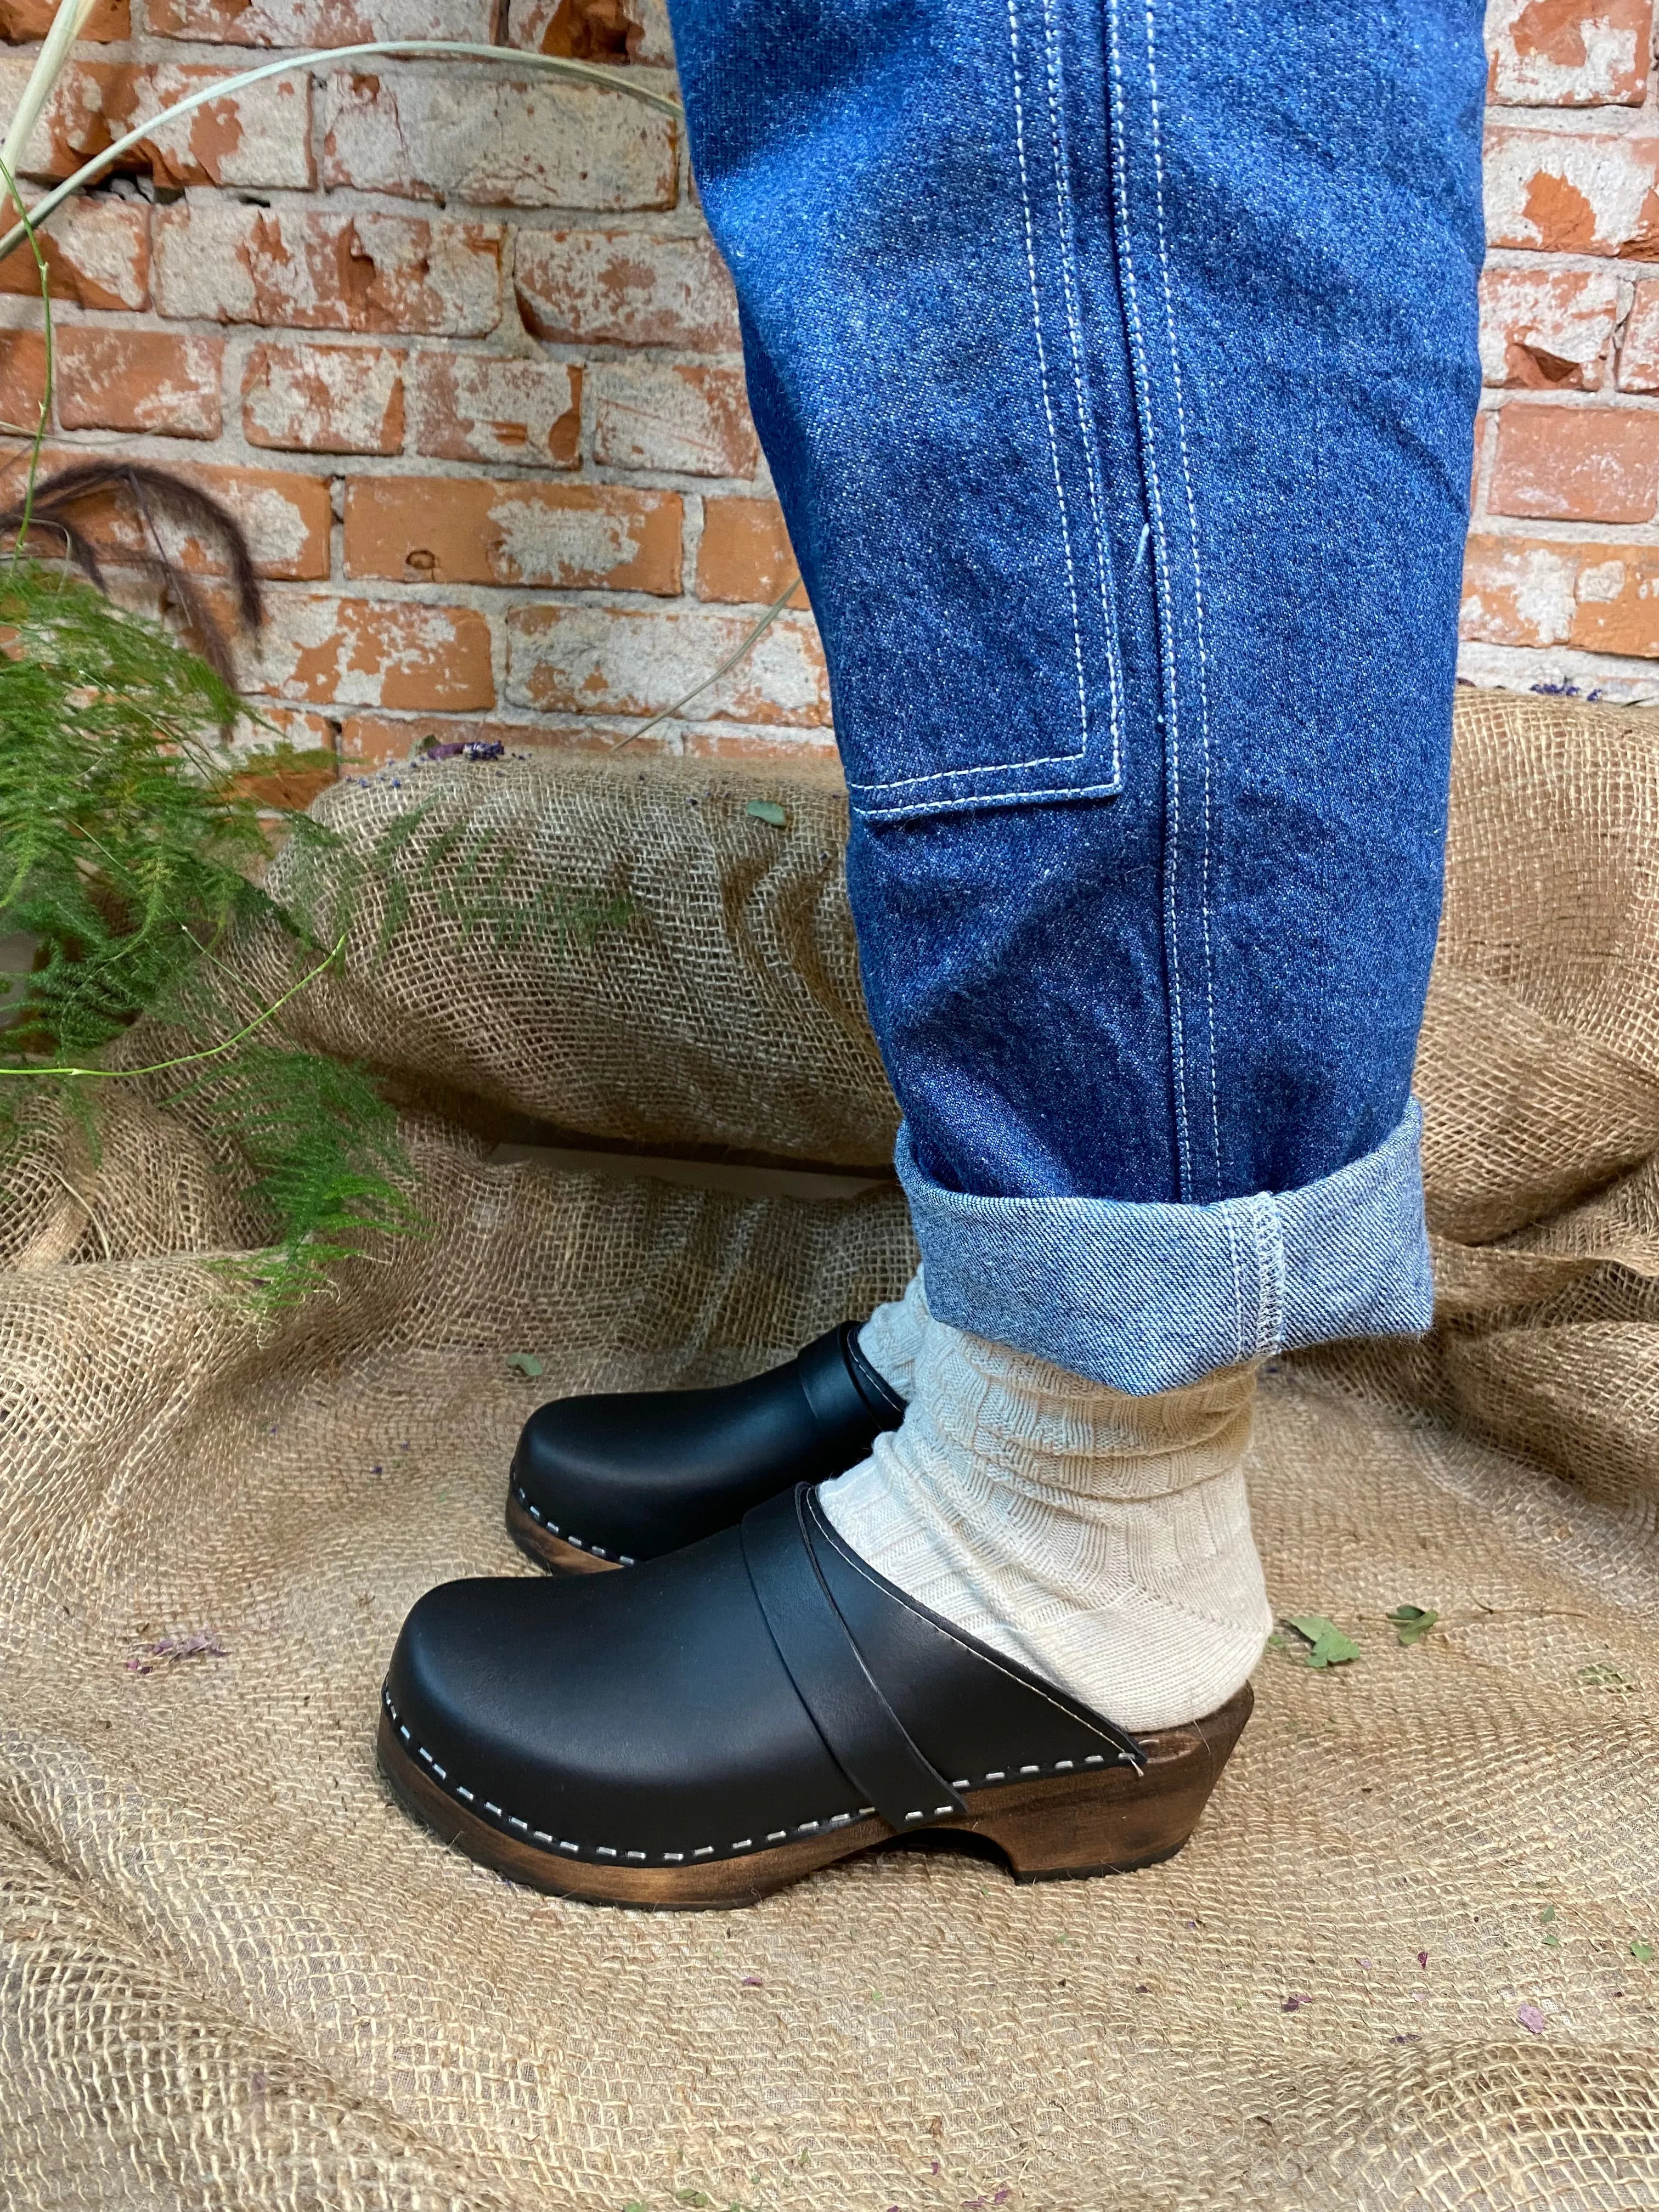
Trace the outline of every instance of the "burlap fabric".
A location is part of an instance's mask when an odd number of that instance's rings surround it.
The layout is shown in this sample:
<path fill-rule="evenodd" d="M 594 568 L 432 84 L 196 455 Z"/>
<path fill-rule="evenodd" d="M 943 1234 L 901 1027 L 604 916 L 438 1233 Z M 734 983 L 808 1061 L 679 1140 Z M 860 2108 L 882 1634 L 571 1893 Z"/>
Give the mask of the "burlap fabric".
<path fill-rule="evenodd" d="M 1445 1318 L 1422 1348 L 1330 1352 L 1269 1379 L 1253 1472 L 1260 1534 L 1277 1606 L 1334 1618 L 1363 1648 L 1340 1672 L 1269 1650 L 1255 1719 L 1193 1845 L 1169 1866 L 1122 1881 L 1024 1889 L 975 1860 L 900 1852 L 836 1869 L 748 1913 L 659 1918 L 535 1898 L 449 1855 L 389 1803 L 371 1759 L 380 1672 L 405 1607 L 438 1578 L 526 1569 L 501 1529 L 505 1456 L 538 1397 L 580 1385 L 733 1376 L 900 1286 L 912 1252 L 891 1184 L 816 1202 L 491 1159 L 532 1121 L 611 1144 L 870 1166 L 884 1158 L 894 1115 L 863 1020 L 839 868 L 843 805 L 826 782 L 781 771 L 563 760 L 413 770 L 331 793 L 328 814 L 363 851 L 398 811 L 431 802 L 407 860 L 408 910 L 390 945 L 295 1001 L 296 1027 L 378 1065 L 404 1096 L 433 1231 L 262 1334 L 202 1256 L 252 1235 L 190 1122 L 125 1094 L 98 1158 L 59 1131 L 15 1176 L 0 1258 L 0 2203 L 16 2208 L 755 2208 L 1599 2207 L 1659 2206 L 1659 752 L 1640 719 L 1552 702 L 1468 696 L 1461 711 L 1449 906 L 1422 1067 Z M 419 844 L 459 824 L 507 908 L 549 882 L 624 921 L 501 945 Z M 1439 1609 L 1435 1632 L 1402 1649 L 1382 1617 L 1402 1601 Z M 278 945 L 243 949 L 256 988 L 278 973 Z"/>

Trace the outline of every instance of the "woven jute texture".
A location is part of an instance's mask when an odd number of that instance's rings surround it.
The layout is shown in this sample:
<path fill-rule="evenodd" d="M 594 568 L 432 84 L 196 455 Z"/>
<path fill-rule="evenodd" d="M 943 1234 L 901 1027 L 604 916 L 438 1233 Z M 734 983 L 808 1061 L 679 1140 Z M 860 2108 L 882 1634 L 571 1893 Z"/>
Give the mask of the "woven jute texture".
<path fill-rule="evenodd" d="M 293 1003 L 296 1029 L 379 1067 L 403 1099 L 430 1228 L 263 1334 L 228 1293 L 210 1255 L 252 1237 L 201 1132 L 136 1087 L 112 1107 L 101 1148 L 44 1129 L 0 1231 L 0 2205 L 224 2212 L 398 2208 L 814 2207 L 814 2212 L 1174 2212 L 1174 2208 L 1659 2207 L 1659 742 L 1637 716 L 1485 695 L 1461 705 L 1449 908 L 1421 1066 L 1443 1317 L 1424 1346 L 1336 1349 L 1269 1376 L 1252 1468 L 1259 1534 L 1277 1608 L 1334 1619 L 1363 1653 L 1338 1671 L 1270 1649 L 1254 1721 L 1191 1846 L 1165 1867 L 1121 1880 L 1017 1889 L 994 1864 L 912 1850 L 842 1865 L 748 1912 L 664 1917 L 570 1905 L 520 1891 L 448 1852 L 390 1803 L 372 1761 L 379 1681 L 403 1612 L 428 1585 L 459 1573 L 528 1571 L 501 1527 L 507 1455 L 538 1399 L 575 1388 L 735 1376 L 900 1288 L 914 1255 L 891 1182 L 815 1200 L 672 1184 L 617 1160 L 580 1170 L 491 1156 L 533 1122 L 607 1146 L 877 1166 L 895 1119 L 861 1011 L 841 872 L 844 801 L 805 774 L 576 761 L 410 769 L 331 793 L 327 814 L 358 851 L 421 807 L 397 869 L 371 874 L 393 927 Z M 604 928 L 550 926 L 512 943 L 476 922 L 553 886 Z M 1438 1609 L 1434 1632 L 1403 1649 L 1383 1617 L 1402 1601 Z M 256 989 L 287 973 L 280 945 L 239 951 Z"/>

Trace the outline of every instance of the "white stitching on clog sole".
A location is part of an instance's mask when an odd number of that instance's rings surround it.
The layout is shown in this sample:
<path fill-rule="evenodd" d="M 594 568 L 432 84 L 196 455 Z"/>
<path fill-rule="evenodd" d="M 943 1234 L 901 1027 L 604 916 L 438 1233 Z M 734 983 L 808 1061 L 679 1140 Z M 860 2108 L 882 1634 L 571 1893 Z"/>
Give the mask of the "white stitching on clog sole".
<path fill-rule="evenodd" d="M 842 1813 L 799 1825 L 795 1833 L 805 1836 L 845 1826 L 876 1815 L 874 1806 L 861 1806 L 854 1813 Z M 481 1810 L 508 1828 L 526 1833 L 533 1845 L 550 1849 L 554 1842 L 550 1832 L 529 1829 L 525 1819 L 506 1814 L 494 1802 L 486 1800 Z M 619 1854 L 616 1846 L 591 1846 L 595 1858 L 616 1859 L 620 1856 L 633 1863 L 648 1863 L 648 1854 L 633 1850 Z M 382 1705 L 401 1737 L 413 1744 L 410 1731 L 402 1723 L 387 1690 L 382 1687 Z M 948 1805 L 936 1808 L 931 1815 L 920 1808 L 903 1815 L 906 1823 L 951 1816 L 955 1808 Z M 424 1746 L 413 1746 L 437 1778 L 447 1779 L 447 1770 L 439 1765 Z M 580 1856 L 584 1847 L 577 1841 L 559 1839 L 557 1851 Z M 684 1864 L 688 1854 L 683 1851 L 664 1851 L 660 1856 L 664 1865 Z M 457 1784 L 451 1793 L 470 1806 L 475 1804 L 475 1793 Z M 788 1829 L 766 1832 L 767 1845 L 781 1844 L 788 1841 Z M 690 1855 L 693 1860 L 716 1856 L 714 1845 L 696 1846 Z M 1006 1781 L 1007 1770 L 993 1770 L 983 1778 L 988 1784 Z M 753 1847 L 752 1837 L 732 1843 L 729 1852 L 746 1851 Z M 1055 1762 L 1053 1771 L 1056 1775 L 1074 1771 L 1074 1761 Z M 1041 1765 L 1025 1765 L 1018 1771 L 1021 1777 L 1042 1773 Z M 1099 1766 L 1107 1764 L 1099 1753 L 1085 1758 L 1085 1765 Z M 952 1784 L 953 1789 L 970 1786 L 965 1780 Z"/>

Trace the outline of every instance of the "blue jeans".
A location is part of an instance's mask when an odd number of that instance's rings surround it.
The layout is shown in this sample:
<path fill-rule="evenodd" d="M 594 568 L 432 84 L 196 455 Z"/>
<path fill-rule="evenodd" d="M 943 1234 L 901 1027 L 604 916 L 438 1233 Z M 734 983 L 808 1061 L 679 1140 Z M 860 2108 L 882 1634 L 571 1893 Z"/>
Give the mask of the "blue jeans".
<path fill-rule="evenodd" d="M 699 189 L 740 300 L 750 401 L 823 638 L 854 816 L 848 866 L 870 1014 L 905 1119 L 897 1156 L 938 1316 L 1129 1392 L 1152 1392 L 1284 1346 L 1425 1327 L 1431 1302 L 1411 1069 L 1440 903 L 1455 630 L 1475 406 L 1482 55 L 1477 0 L 674 0 L 673 16 Z"/>

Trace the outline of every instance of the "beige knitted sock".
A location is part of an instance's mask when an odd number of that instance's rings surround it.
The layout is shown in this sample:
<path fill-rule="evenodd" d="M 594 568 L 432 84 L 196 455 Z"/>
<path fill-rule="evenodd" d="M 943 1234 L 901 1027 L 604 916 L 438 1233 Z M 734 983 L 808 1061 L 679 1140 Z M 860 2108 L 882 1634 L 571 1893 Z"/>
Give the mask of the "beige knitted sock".
<path fill-rule="evenodd" d="M 887 1382 L 907 1401 L 913 1395 L 915 1363 L 928 1316 L 921 1268 L 917 1267 L 900 1299 L 878 1306 L 859 1332 L 858 1347 Z"/>
<path fill-rule="evenodd" d="M 829 1520 L 858 1554 L 910 1595 L 1133 1732 L 1176 1725 L 1214 1711 L 1243 1684 L 1258 1660 L 1273 1622 L 1250 1528 L 1243 1468 L 1256 1382 L 1254 1368 L 1223 1370 L 1191 1386 L 1144 1399 L 1121 1395 L 1040 1359 L 938 1322 L 923 1310 L 908 1410 L 900 1429 L 878 1437 L 872 1456 L 820 1490 Z"/>

